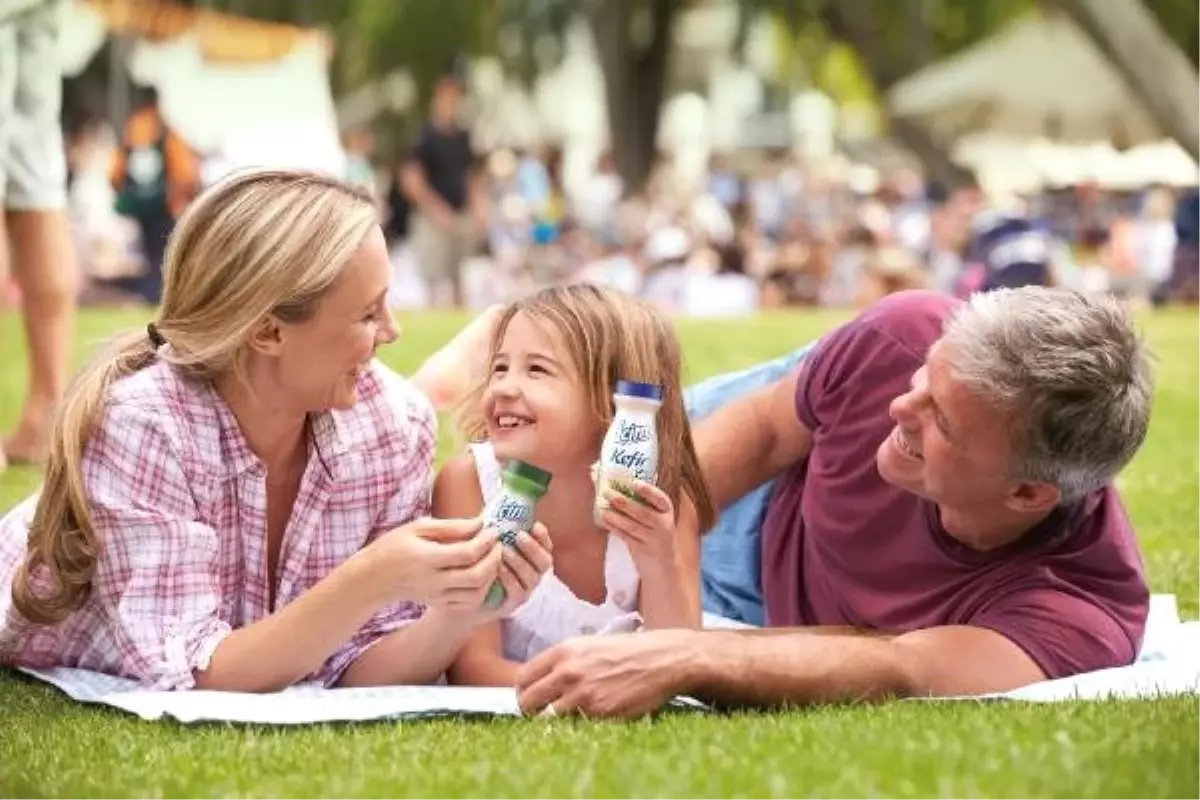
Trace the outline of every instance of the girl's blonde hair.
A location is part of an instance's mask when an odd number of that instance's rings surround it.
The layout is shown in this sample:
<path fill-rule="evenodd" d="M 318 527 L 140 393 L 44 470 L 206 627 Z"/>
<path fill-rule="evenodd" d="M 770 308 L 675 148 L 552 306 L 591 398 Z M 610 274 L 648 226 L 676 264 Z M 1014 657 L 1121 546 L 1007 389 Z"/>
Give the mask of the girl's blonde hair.
<path fill-rule="evenodd" d="M 26 557 L 15 575 L 12 592 L 15 609 L 36 625 L 61 622 L 87 600 L 102 545 L 93 526 L 81 468 L 84 450 L 103 409 L 111 385 L 162 358 L 191 378 L 208 381 L 226 374 L 242 375 L 243 348 L 253 330 L 268 314 L 291 324 L 312 318 L 319 301 L 378 220 L 372 199 L 361 191 L 332 178 L 301 171 L 264 170 L 236 174 L 208 189 L 189 206 L 174 229 L 165 255 L 163 300 L 153 327 L 167 346 L 156 348 L 145 328 L 119 336 L 76 378 L 56 412 L 51 430 L 44 484 L 29 533 Z"/>
<path fill-rule="evenodd" d="M 595 417 L 606 427 L 614 417 L 613 391 L 619 379 L 660 384 L 663 388 L 663 402 L 657 418 L 660 449 L 658 484 L 679 510 L 682 493 L 694 503 L 701 531 L 706 531 L 716 520 L 716 509 L 698 463 L 682 393 L 682 357 L 679 341 L 669 320 L 653 306 L 617 291 L 590 284 L 551 286 L 509 306 L 499 318 L 490 343 L 489 362 L 500 349 L 509 323 L 519 314 L 550 324 L 559 332 L 568 357 L 581 378 Z M 482 441 L 487 435 L 482 410 L 482 398 L 488 383 L 486 376 L 463 399 L 456 412 L 461 433 L 469 441 Z"/>

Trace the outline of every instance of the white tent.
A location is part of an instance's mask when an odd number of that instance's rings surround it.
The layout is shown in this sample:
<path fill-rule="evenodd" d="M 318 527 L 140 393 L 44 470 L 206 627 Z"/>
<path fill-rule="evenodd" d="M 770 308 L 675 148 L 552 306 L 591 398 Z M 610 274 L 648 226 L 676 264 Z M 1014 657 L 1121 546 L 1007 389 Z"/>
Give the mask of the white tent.
<path fill-rule="evenodd" d="M 339 141 L 337 119 L 328 76 L 328 44 L 319 32 L 303 32 L 290 38 L 278 53 L 240 58 L 212 58 L 214 35 L 203 27 L 219 24 L 197 14 L 201 21 L 175 36 L 158 41 L 137 37 L 125 63 L 134 82 L 158 89 L 163 116 L 199 152 L 219 155 L 227 169 L 255 166 L 304 167 L 340 174 L 344 168 L 344 155 Z M 91 60 L 109 35 L 111 22 L 101 12 L 115 13 L 112 7 L 83 0 L 73 0 L 61 6 L 63 17 L 58 48 L 64 75 L 78 74 Z M 263 41 L 270 45 L 270 24 L 225 16 L 227 26 L 260 27 L 265 33 L 245 32 L 243 41 L 248 48 Z"/>
<path fill-rule="evenodd" d="M 1120 148 L 1159 142 L 1167 137 L 1094 45 L 1070 20 L 1056 14 L 1034 13 L 1020 19 L 986 41 L 917 72 L 895 85 L 887 97 L 892 113 L 917 120 L 942 137 L 956 140 L 970 133 L 987 133 L 1026 139 L 1044 137 L 1062 142 L 1111 143 Z"/>

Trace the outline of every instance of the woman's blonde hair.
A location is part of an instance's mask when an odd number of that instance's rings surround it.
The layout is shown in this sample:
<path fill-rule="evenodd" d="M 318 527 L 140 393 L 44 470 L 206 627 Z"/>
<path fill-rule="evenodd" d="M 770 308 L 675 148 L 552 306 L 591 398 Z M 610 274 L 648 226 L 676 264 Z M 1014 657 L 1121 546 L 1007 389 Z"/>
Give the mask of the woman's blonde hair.
<path fill-rule="evenodd" d="M 715 522 L 716 510 L 699 465 L 683 400 L 682 381 L 682 356 L 678 339 L 670 321 L 653 306 L 617 291 L 590 284 L 551 286 L 510 305 L 498 319 L 490 344 L 489 362 L 500 349 L 509 323 L 519 314 L 551 324 L 559 333 L 568 356 L 582 381 L 595 417 L 606 427 L 616 414 L 612 395 L 619 379 L 660 384 L 663 388 L 663 402 L 657 418 L 660 449 L 658 484 L 679 510 L 682 493 L 687 495 L 694 505 L 702 532 Z M 487 386 L 486 377 L 463 398 L 456 412 L 460 430 L 467 441 L 482 441 L 486 436 L 486 425 L 482 412 L 482 398 Z"/>
<path fill-rule="evenodd" d="M 268 314 L 291 324 L 312 318 L 319 300 L 377 221 L 377 212 L 369 195 L 335 179 L 303 171 L 264 170 L 235 174 L 205 191 L 185 211 L 171 235 L 164 260 L 164 295 L 153 329 L 166 346 L 158 348 L 145 328 L 118 336 L 75 380 L 57 409 L 51 430 L 44 484 L 28 536 L 27 554 L 13 581 L 13 606 L 28 621 L 39 624 L 58 623 L 86 602 L 102 545 L 92 524 L 82 472 L 83 454 L 114 383 L 162 358 L 191 378 L 208 381 L 228 373 L 241 376 L 244 346 L 254 329 Z"/>

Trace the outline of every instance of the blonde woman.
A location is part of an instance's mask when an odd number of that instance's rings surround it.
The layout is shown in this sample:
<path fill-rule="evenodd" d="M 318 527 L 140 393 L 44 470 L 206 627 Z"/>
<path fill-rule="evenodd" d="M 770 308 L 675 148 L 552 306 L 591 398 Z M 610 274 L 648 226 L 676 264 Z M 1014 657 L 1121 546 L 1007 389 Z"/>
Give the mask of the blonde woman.
<path fill-rule="evenodd" d="M 431 682 L 439 678 L 475 628 L 509 613 L 527 597 L 551 562 L 544 529 L 518 540 L 524 559 L 503 547 L 476 520 L 427 518 L 435 440 L 435 412 L 422 394 L 374 360 L 377 349 L 400 335 L 385 303 L 390 269 L 372 198 L 337 181 L 305 173 L 265 171 L 236 175 L 206 191 L 183 215 L 169 245 L 164 301 L 154 323 L 122 337 L 79 377 L 57 414 L 42 491 L 0 520 L 0 663 L 84 668 L 132 678 L 154 689 L 276 690 L 301 681 L 348 685 Z M 510 600 L 492 613 L 482 610 L 482 597 L 497 577 L 506 584 Z"/>

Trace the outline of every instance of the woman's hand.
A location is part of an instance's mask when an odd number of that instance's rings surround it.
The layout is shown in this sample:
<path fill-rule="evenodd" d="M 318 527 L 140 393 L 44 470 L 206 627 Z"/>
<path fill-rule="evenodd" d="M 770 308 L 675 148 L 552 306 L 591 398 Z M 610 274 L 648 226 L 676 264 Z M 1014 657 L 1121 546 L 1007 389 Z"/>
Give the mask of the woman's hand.
<path fill-rule="evenodd" d="M 499 574 L 505 548 L 500 544 L 496 531 L 482 528 L 482 519 L 443 519 L 421 518 L 386 533 L 361 552 L 362 557 L 369 559 L 371 575 L 388 601 L 406 600 L 454 610 L 478 609 L 489 587 Z"/>
<path fill-rule="evenodd" d="M 601 517 L 604 527 L 624 540 L 641 568 L 641 562 L 671 565 L 674 569 L 676 549 L 675 527 L 676 521 L 675 509 L 669 497 L 657 487 L 644 481 L 634 480 L 631 487 L 639 499 L 632 498 L 611 488 L 606 488 L 603 497 L 608 506 Z"/>
<path fill-rule="evenodd" d="M 551 540 L 543 524 L 535 523 L 530 533 L 519 533 L 513 547 L 502 547 L 502 557 L 497 579 L 505 591 L 504 600 L 495 608 L 485 608 L 482 596 L 478 603 L 469 607 L 457 606 L 451 611 L 460 618 L 466 618 L 472 626 L 506 618 L 527 601 L 544 575 L 552 567 Z"/>

